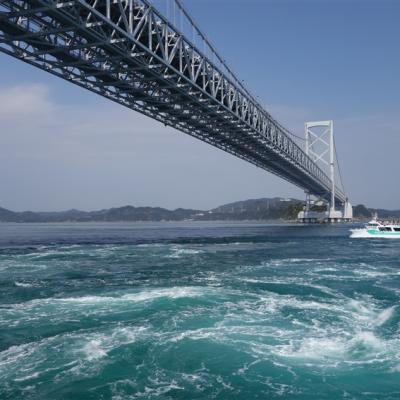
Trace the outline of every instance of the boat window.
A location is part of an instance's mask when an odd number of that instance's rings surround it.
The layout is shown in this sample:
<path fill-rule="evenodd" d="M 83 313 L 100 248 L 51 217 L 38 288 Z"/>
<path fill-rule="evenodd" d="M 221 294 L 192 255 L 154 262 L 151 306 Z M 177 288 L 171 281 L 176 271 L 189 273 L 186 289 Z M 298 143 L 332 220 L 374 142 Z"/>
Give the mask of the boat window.
<path fill-rule="evenodd" d="M 400 227 L 395 227 L 394 229 L 393 227 L 394 231 L 399 232 L 400 232 Z"/>
<path fill-rule="evenodd" d="M 379 227 L 379 231 L 392 231 L 392 228 L 390 227 Z"/>

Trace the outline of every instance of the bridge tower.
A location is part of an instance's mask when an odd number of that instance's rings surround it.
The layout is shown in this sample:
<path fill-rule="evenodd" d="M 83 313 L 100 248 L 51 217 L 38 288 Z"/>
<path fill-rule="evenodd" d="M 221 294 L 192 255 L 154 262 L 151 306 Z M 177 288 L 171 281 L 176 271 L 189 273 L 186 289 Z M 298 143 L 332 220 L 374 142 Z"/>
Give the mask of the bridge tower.
<path fill-rule="evenodd" d="M 316 164 L 320 164 L 322 168 L 328 170 L 331 183 L 328 196 L 317 199 L 317 201 L 312 201 L 310 192 L 306 192 L 306 205 L 304 211 L 299 213 L 299 219 L 303 222 L 325 222 L 329 223 L 340 222 L 347 222 L 352 220 L 352 207 L 347 198 L 343 203 L 339 203 L 336 199 L 337 177 L 335 173 L 337 166 L 337 162 L 332 120 L 326 121 L 305 122 L 305 152 Z M 320 212 L 312 210 L 312 206 L 316 204 L 326 204 L 326 212 Z"/>

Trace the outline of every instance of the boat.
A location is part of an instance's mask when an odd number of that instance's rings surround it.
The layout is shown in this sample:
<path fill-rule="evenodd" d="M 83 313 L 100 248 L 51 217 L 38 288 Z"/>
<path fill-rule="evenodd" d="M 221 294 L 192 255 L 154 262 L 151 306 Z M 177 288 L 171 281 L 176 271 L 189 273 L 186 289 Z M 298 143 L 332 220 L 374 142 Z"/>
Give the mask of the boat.
<path fill-rule="evenodd" d="M 395 223 L 387 221 L 379 221 L 376 213 L 372 220 L 367 223 L 364 228 L 354 229 L 350 229 L 351 233 L 350 237 L 353 238 L 400 238 L 400 223 Z"/>

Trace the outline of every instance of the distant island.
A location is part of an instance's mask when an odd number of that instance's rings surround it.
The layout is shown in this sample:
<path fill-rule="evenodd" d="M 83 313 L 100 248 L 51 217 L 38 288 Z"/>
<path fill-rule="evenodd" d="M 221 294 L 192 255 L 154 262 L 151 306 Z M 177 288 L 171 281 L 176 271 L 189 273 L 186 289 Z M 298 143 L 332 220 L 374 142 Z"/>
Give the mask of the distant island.
<path fill-rule="evenodd" d="M 34 212 L 30 211 L 14 212 L 0 207 L 0 222 L 40 223 L 49 222 L 117 222 L 164 221 L 183 221 L 187 220 L 202 221 L 260 221 L 275 220 L 292 221 L 296 220 L 298 212 L 304 208 L 304 201 L 290 198 L 262 198 L 260 199 L 252 199 L 226 204 L 210 210 L 200 210 L 179 208 L 174 210 L 157 207 L 142 207 L 126 206 L 95 211 L 70 210 L 57 212 Z M 381 218 L 400 218 L 400 210 L 391 211 L 389 210 L 368 208 L 363 205 L 356 205 L 354 209 L 354 218 L 362 220 L 370 218 L 376 211 Z"/>

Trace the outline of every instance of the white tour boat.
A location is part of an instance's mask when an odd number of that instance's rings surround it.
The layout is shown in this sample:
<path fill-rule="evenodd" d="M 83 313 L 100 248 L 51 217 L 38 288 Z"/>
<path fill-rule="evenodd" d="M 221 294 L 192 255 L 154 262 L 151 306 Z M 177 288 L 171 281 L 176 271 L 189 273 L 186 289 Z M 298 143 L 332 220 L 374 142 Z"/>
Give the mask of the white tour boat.
<path fill-rule="evenodd" d="M 373 219 L 364 226 L 366 227 L 359 229 L 350 229 L 351 233 L 350 237 L 353 238 L 400 238 L 400 224 L 388 222 L 379 221 L 376 214 Z"/>

